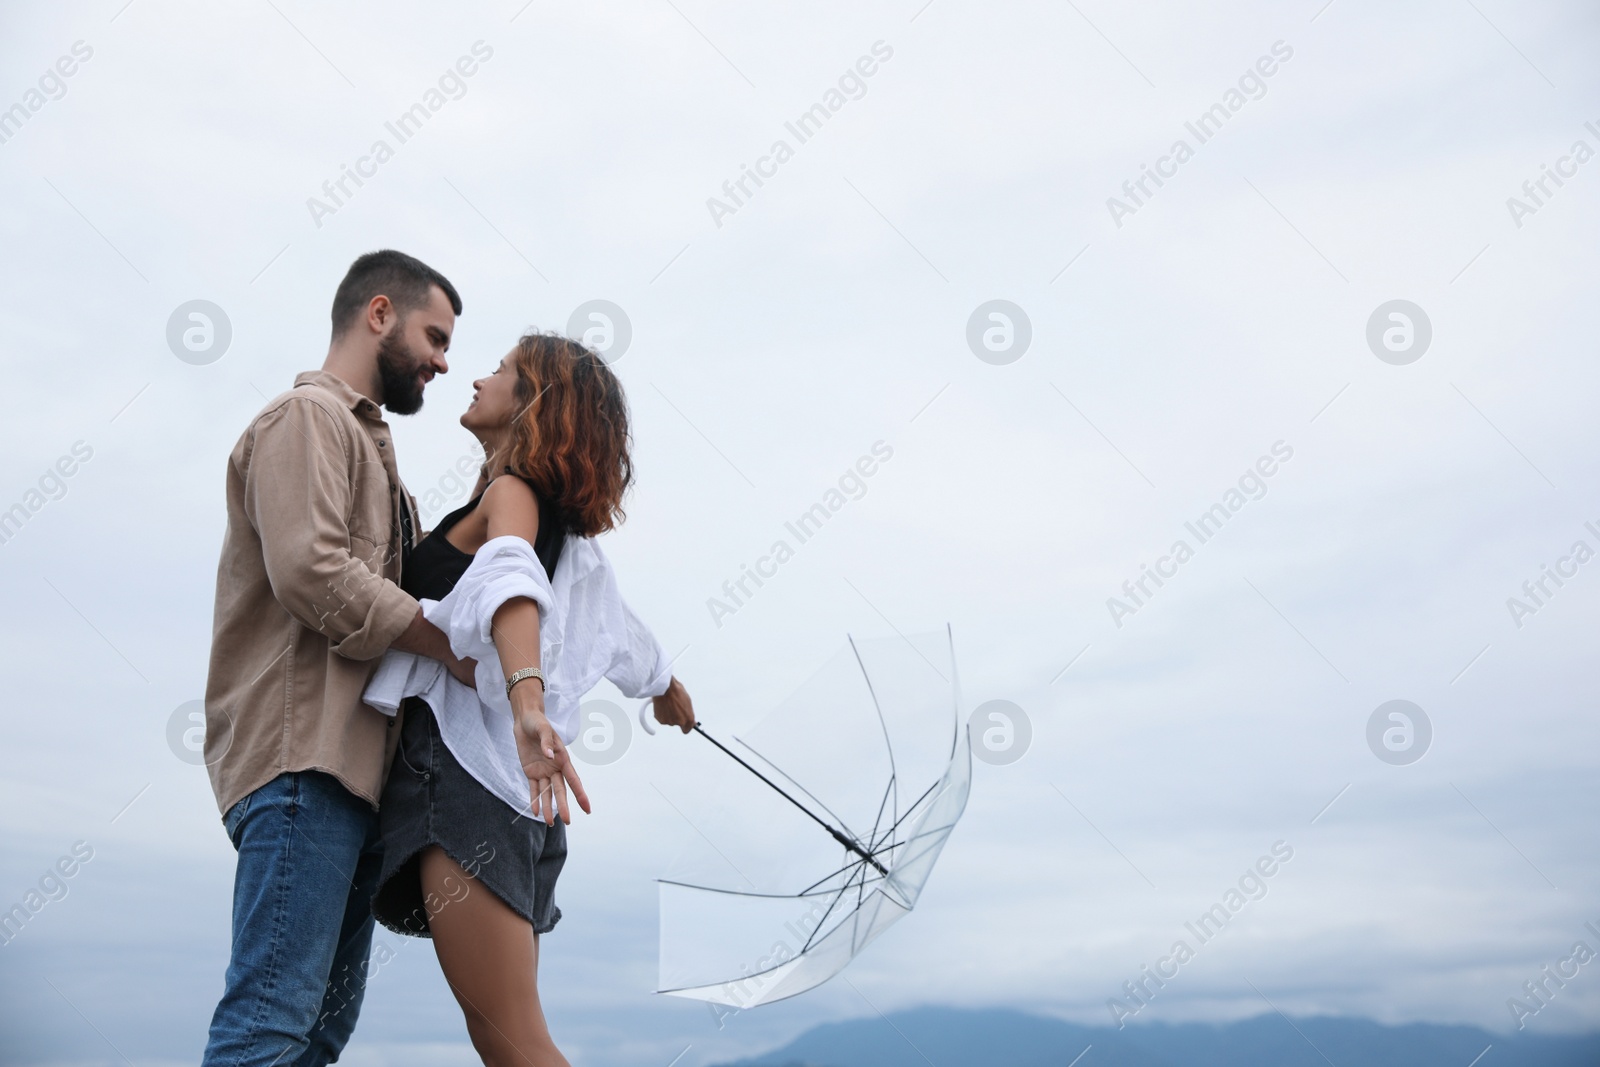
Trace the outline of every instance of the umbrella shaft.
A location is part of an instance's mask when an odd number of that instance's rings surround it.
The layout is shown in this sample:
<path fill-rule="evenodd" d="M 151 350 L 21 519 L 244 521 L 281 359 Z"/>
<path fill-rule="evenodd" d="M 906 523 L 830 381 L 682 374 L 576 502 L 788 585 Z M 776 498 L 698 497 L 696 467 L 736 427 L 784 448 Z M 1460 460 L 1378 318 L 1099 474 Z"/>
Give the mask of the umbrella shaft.
<path fill-rule="evenodd" d="M 765 783 L 780 795 L 824 828 L 844 847 L 859 856 L 887 878 L 888 870 L 856 841 L 818 816 L 754 767 L 719 742 L 696 723 L 694 730 Z"/>

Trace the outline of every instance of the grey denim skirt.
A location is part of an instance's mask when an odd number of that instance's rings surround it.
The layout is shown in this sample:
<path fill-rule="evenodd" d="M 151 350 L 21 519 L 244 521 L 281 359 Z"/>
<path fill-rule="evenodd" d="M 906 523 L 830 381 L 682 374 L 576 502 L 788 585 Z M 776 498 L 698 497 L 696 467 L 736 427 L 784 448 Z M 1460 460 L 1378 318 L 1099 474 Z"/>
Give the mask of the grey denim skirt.
<path fill-rule="evenodd" d="M 438 845 L 480 885 L 487 888 L 531 924 L 535 933 L 548 933 L 562 916 L 554 901 L 554 887 L 567 855 L 565 825 L 558 820 L 549 825 L 518 813 L 476 781 L 456 759 L 444 743 L 431 708 L 419 698 L 407 698 L 402 708 L 401 738 L 380 801 L 379 815 L 384 857 L 372 908 L 374 916 L 388 929 L 413 936 L 430 937 L 429 917 L 477 886 L 446 887 L 431 900 L 423 891 L 420 878 L 420 853 L 430 845 Z"/>

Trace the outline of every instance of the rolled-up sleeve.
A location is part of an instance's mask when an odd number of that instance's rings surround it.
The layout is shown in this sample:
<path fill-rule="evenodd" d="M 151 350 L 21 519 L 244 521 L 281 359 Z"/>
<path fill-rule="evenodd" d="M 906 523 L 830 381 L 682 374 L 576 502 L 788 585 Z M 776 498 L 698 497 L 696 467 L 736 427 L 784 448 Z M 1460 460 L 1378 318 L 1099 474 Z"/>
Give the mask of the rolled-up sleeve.
<path fill-rule="evenodd" d="M 260 540 L 267 575 L 276 600 L 301 623 L 327 637 L 334 652 L 353 661 L 378 658 L 408 627 L 420 609 L 417 601 L 354 554 L 349 519 L 353 494 L 345 445 L 333 416 L 311 399 L 293 398 L 258 418 L 244 481 L 244 509 Z"/>

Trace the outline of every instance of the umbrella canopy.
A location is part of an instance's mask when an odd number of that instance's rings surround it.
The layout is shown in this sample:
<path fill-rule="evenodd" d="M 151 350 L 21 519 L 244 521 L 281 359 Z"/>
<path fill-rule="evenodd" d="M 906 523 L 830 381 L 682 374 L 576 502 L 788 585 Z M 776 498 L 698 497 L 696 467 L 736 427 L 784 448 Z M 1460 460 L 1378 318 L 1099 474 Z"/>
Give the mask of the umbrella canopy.
<path fill-rule="evenodd" d="M 851 641 L 749 734 L 723 749 L 783 795 L 781 800 L 754 779 L 731 783 L 727 794 L 758 831 L 718 849 L 740 878 L 721 883 L 660 879 L 660 992 L 743 1009 L 793 996 L 829 980 L 885 929 L 913 909 L 947 838 L 964 810 L 970 787 L 970 742 L 959 720 L 959 694 L 949 628 L 942 633 Z"/>

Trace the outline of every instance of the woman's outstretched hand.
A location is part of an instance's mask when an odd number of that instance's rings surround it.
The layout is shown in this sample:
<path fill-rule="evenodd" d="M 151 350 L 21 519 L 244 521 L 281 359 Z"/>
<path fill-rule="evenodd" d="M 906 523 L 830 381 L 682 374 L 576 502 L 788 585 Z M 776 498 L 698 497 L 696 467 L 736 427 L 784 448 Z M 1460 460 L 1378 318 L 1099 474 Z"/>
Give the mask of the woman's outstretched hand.
<path fill-rule="evenodd" d="M 686 690 L 680 681 L 673 676 L 666 692 L 659 696 L 653 698 L 653 713 L 658 722 L 667 726 L 677 726 L 686 734 L 691 731 L 696 723 L 692 703 Z"/>
<path fill-rule="evenodd" d="M 565 823 L 571 823 L 567 789 L 569 785 L 583 812 L 591 813 L 590 803 L 569 753 L 541 710 L 524 710 L 517 715 L 515 734 L 520 764 L 530 782 L 531 809 L 547 823 L 552 823 L 557 816 Z"/>

